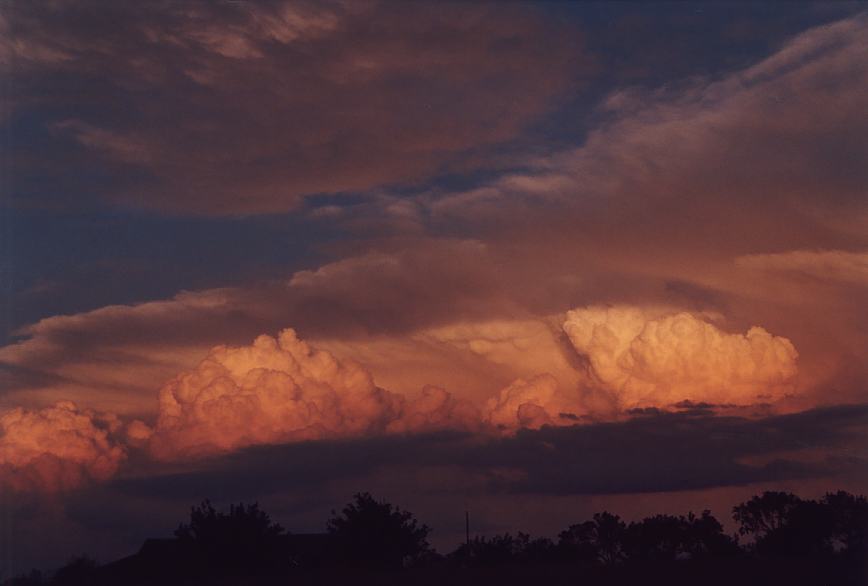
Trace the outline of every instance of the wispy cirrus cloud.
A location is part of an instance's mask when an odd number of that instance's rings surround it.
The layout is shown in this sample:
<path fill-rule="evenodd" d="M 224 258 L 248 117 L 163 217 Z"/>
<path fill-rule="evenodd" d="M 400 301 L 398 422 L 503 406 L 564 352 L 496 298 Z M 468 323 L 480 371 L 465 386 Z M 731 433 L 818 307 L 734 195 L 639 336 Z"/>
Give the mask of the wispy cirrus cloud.
<path fill-rule="evenodd" d="M 15 153 L 22 181 L 50 166 L 74 153 L 81 165 L 103 167 L 101 183 L 88 185 L 111 202 L 163 212 L 212 216 L 283 212 L 296 208 L 307 194 L 362 191 L 382 185 L 417 181 L 455 164 L 478 148 L 508 142 L 543 113 L 564 90 L 575 86 L 588 64 L 575 35 L 528 6 L 448 5 L 323 2 L 142 4 L 134 6 L 110 6 L 94 2 L 71 4 L 14 4 L 3 10 L 4 39 L 0 60 L 16 97 L 10 117 L 43 115 L 54 135 L 41 153 L 42 168 L 24 144 Z"/>
<path fill-rule="evenodd" d="M 778 253 L 765 253 L 746 255 L 736 259 L 736 264 L 745 268 L 796 277 L 803 277 L 835 283 L 862 285 L 868 285 L 868 253 L 837 250 L 797 250 Z"/>

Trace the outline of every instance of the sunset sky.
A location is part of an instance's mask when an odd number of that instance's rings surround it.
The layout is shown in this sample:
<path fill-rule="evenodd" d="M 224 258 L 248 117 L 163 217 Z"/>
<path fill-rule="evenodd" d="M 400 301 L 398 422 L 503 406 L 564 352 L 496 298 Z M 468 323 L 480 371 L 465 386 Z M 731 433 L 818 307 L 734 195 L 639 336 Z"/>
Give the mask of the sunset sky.
<path fill-rule="evenodd" d="M 868 493 L 868 14 L 863 3 L 738 3 L 228 2 L 32 2 L 0 1 L 0 307 L 0 573 L 54 565 L 84 551 L 104 562 L 134 552 L 145 537 L 168 536 L 194 504 L 209 496 L 216 504 L 254 500 L 292 532 L 322 531 L 329 512 L 364 490 L 412 511 L 433 528 L 432 543 L 447 552 L 463 537 L 465 508 L 478 535 L 520 530 L 548 536 L 604 508 L 630 518 L 710 508 L 723 521 L 738 501 L 769 487 L 815 497 L 832 488 Z"/>

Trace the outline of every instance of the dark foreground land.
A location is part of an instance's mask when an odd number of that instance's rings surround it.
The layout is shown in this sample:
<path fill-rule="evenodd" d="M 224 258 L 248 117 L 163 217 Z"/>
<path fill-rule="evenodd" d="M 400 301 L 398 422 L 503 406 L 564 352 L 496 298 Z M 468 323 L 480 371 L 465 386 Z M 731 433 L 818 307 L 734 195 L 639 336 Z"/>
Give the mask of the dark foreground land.
<path fill-rule="evenodd" d="M 147 540 L 138 553 L 102 566 L 84 556 L 47 575 L 37 570 L 2 582 L 2 586 L 133 586 L 420 585 L 540 584 L 549 585 L 635 585 L 642 584 L 747 586 L 751 585 L 868 586 L 868 500 L 840 491 L 816 500 L 804 500 L 790 493 L 767 492 L 733 508 L 733 518 L 739 526 L 738 535 L 728 535 L 710 511 L 685 516 L 657 515 L 629 524 L 609 512 L 596 513 L 592 519 L 566 527 L 555 540 L 522 534 L 472 538 L 447 555 L 436 553 L 427 542 L 429 527 L 419 523 L 412 514 L 363 493 L 327 522 L 327 532 L 319 534 L 290 534 L 255 505 L 232 505 L 228 512 L 219 512 L 207 501 L 191 510 L 190 523 L 180 525 L 173 538 Z"/>
<path fill-rule="evenodd" d="M 302 571 L 284 577 L 212 577 L 205 579 L 191 579 L 168 582 L 162 579 L 126 582 L 110 580 L 102 583 L 154 586 L 162 584 L 232 586 L 264 586 L 292 584 L 302 586 L 350 585 L 417 586 L 451 585 L 462 586 L 490 584 L 506 586 L 536 584 L 558 586 L 634 585 L 651 584 L 671 585 L 748 586 L 797 585 L 802 586 L 844 585 L 863 586 L 868 584 L 868 575 L 864 563 L 856 565 L 826 564 L 800 559 L 782 559 L 773 561 L 738 560 L 693 562 L 688 561 L 672 564 L 637 563 L 615 567 L 597 567 L 563 563 L 552 563 L 528 565 L 517 564 L 483 567 L 457 567 L 448 565 L 397 570 L 366 571 L 342 569 Z"/>
<path fill-rule="evenodd" d="M 310 586 L 395 585 L 421 586 L 448 585 L 465 586 L 490 584 L 503 586 L 536 584 L 556 586 L 636 585 L 653 584 L 669 585 L 750 586 L 796 585 L 801 586 L 845 585 L 862 586 L 868 583 L 868 573 L 864 562 L 857 564 L 825 563 L 807 559 L 782 558 L 777 560 L 761 560 L 747 559 L 686 561 L 675 563 L 630 563 L 609 567 L 559 562 L 531 564 L 511 563 L 495 566 L 460 566 L 446 562 L 426 567 L 378 570 L 339 568 L 303 569 L 280 576 L 250 576 L 216 575 L 186 578 L 117 576 L 107 572 L 86 581 L 67 583 L 72 584 L 150 586 L 268 586 L 287 585 Z M 31 584 L 45 584 L 49 582 L 34 582 Z M 32 583 L 21 581 L 21 585 Z"/>

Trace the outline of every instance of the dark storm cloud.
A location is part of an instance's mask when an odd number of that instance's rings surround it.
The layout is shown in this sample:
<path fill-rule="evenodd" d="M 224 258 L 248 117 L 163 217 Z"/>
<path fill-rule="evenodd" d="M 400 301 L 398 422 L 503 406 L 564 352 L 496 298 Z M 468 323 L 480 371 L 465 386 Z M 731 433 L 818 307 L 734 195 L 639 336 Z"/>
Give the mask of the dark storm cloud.
<path fill-rule="evenodd" d="M 712 415 L 701 411 L 681 413 L 649 413 L 622 423 L 606 423 L 566 428 L 545 428 L 537 432 L 520 431 L 516 437 L 504 441 L 492 455 L 491 464 L 501 455 L 500 465 L 520 470 L 524 477 L 519 480 L 505 482 L 503 488 L 511 491 L 554 494 L 598 494 L 662 492 L 748 484 L 757 482 L 832 476 L 865 463 L 861 460 L 845 461 L 834 460 L 802 461 L 798 454 L 800 450 L 821 448 L 850 450 L 864 440 L 868 425 L 868 407 L 861 405 L 820 409 L 756 420 Z M 758 457 L 771 458 L 768 462 L 754 464 L 745 460 Z"/>
<path fill-rule="evenodd" d="M 482 474 L 487 491 L 540 494 L 614 494 L 679 491 L 851 474 L 866 463 L 860 449 L 868 433 L 868 405 L 853 405 L 814 409 L 794 414 L 755 419 L 714 415 L 708 410 L 690 410 L 679 414 L 650 411 L 625 421 L 519 431 L 514 437 L 494 439 L 459 433 L 383 437 L 339 442 L 325 441 L 252 448 L 224 457 L 200 462 L 194 471 L 115 479 L 111 490 L 131 496 L 162 498 L 198 498 L 207 495 L 229 500 L 289 491 L 294 492 L 316 491 L 331 482 L 361 490 L 363 479 L 380 470 L 393 474 L 433 467 L 449 471 L 450 481 L 459 486 L 462 477 Z M 803 450 L 824 450 L 823 458 L 805 459 Z"/>
<path fill-rule="evenodd" d="M 85 3 L 13 3 L 3 6 L 0 60 L 12 90 L 4 117 L 16 142 L 13 198 L 24 204 L 69 202 L 70 190 L 79 200 L 93 193 L 140 208 L 206 215 L 269 213 L 294 209 L 304 195 L 365 190 L 379 185 L 420 180 L 480 148 L 511 140 L 580 77 L 585 68 L 575 33 L 541 17 L 532 7 L 513 5 L 349 2 Z"/>
<path fill-rule="evenodd" d="M 189 512 L 189 506 L 207 497 L 224 506 L 229 502 L 257 500 L 282 523 L 295 531 L 321 531 L 328 513 L 359 489 L 399 501 L 430 502 L 420 519 L 433 525 L 440 536 L 450 527 L 452 517 L 469 496 L 480 510 L 488 501 L 496 510 L 486 522 L 483 511 L 477 523 L 493 522 L 501 530 L 526 529 L 527 519 L 503 503 L 548 501 L 556 509 L 554 531 L 594 511 L 581 508 L 587 499 L 560 499 L 572 495 L 614 495 L 822 479 L 827 490 L 841 486 L 864 486 L 864 448 L 868 422 L 868 405 L 848 405 L 760 419 L 689 414 L 661 414 L 651 412 L 628 421 L 521 432 L 513 438 L 487 439 L 467 434 L 449 433 L 256 447 L 222 457 L 165 468 L 132 451 L 120 478 L 74 491 L 52 505 L 23 493 L 0 502 L 0 514 L 21 537 L 12 551 L 24 572 L 27 563 L 62 564 L 70 555 L 70 543 L 106 561 L 134 552 L 146 537 L 166 537 Z M 826 453 L 822 459 L 804 460 L 800 454 L 820 448 Z M 747 458 L 765 458 L 767 462 L 751 465 L 739 462 Z M 600 499 L 590 506 L 607 507 Z"/>

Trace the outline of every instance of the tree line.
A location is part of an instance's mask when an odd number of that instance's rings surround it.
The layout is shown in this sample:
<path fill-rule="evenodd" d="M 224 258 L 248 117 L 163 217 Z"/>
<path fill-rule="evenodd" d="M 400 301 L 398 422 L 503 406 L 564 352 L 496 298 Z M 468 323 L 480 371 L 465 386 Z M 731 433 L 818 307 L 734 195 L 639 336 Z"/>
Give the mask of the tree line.
<path fill-rule="evenodd" d="M 728 567 L 757 575 L 774 568 L 773 581 L 782 578 L 781 572 L 790 572 L 789 583 L 811 583 L 815 575 L 828 584 L 863 583 L 868 555 L 868 500 L 840 490 L 817 499 L 802 499 L 792 493 L 768 491 L 735 506 L 731 514 L 739 530 L 730 536 L 710 511 L 679 516 L 660 514 L 629 523 L 606 510 L 564 529 L 555 539 L 534 538 L 523 532 L 472 538 L 444 556 L 429 544 L 430 528 L 409 512 L 362 492 L 341 510 L 332 512 L 324 534 L 296 535 L 286 531 L 255 503 L 232 505 L 220 512 L 207 500 L 191 509 L 189 521 L 180 524 L 172 540 L 154 540 L 152 551 L 145 547 L 136 555 L 102 566 L 85 556 L 74 559 L 48 577 L 36 571 L 4 581 L 4 586 L 71 586 L 112 584 L 233 583 L 236 578 L 271 580 L 266 583 L 304 582 L 304 577 L 331 572 L 353 572 L 333 575 L 334 583 L 344 583 L 348 574 L 359 584 L 365 575 L 401 574 L 400 583 L 412 583 L 418 575 L 451 573 L 449 579 L 462 572 L 501 572 L 500 581 L 509 584 L 527 568 L 553 568 L 548 582 L 557 583 L 559 574 L 584 576 L 589 583 L 632 583 L 640 575 L 644 583 L 654 583 L 654 576 L 676 584 L 680 574 L 687 584 L 697 576 L 685 572 L 709 571 L 720 578 Z"/>

